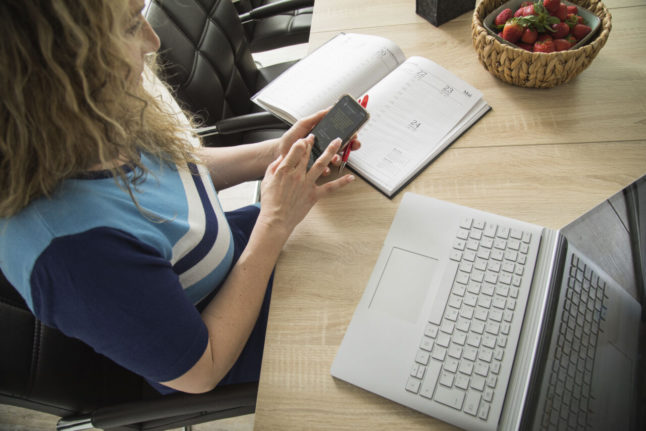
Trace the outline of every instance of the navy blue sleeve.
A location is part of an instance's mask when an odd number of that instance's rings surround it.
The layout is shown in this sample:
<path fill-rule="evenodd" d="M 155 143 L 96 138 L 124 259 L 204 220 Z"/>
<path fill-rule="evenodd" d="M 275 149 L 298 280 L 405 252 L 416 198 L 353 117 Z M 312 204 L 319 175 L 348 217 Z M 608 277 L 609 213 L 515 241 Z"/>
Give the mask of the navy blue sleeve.
<path fill-rule="evenodd" d="M 208 339 L 208 331 L 194 305 L 188 300 L 170 263 L 153 248 L 122 231 L 106 228 L 98 228 L 83 233 L 55 239 L 36 261 L 31 277 L 31 284 L 35 313 L 45 324 L 57 328 L 67 335 L 79 339 L 126 368 L 154 382 L 171 380 L 182 375 L 194 365 L 204 352 Z"/>

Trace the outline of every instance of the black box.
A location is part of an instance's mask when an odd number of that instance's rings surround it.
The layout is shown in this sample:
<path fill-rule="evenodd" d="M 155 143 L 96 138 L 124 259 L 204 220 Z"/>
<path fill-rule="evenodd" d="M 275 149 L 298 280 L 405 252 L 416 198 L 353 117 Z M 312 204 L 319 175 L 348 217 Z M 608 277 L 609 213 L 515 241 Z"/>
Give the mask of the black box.
<path fill-rule="evenodd" d="M 434 25 L 438 26 L 470 10 L 474 9 L 476 0 L 416 0 L 416 13 L 427 20 Z"/>

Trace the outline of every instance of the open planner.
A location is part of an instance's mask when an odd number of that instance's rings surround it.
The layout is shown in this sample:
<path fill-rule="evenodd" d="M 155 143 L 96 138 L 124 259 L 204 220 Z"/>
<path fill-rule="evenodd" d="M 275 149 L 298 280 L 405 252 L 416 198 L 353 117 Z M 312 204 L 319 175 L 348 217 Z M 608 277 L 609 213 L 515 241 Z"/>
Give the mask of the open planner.
<path fill-rule="evenodd" d="M 432 61 L 421 57 L 406 58 L 399 47 L 389 40 L 378 36 L 341 33 L 293 66 L 253 97 L 254 102 L 289 123 L 331 106 L 345 93 L 357 98 L 368 96 L 367 108 L 371 118 L 357 136 L 364 147 L 350 155 L 348 165 L 356 172 L 388 197 L 392 197 L 410 181 L 448 146 L 490 109 L 481 92 Z"/>

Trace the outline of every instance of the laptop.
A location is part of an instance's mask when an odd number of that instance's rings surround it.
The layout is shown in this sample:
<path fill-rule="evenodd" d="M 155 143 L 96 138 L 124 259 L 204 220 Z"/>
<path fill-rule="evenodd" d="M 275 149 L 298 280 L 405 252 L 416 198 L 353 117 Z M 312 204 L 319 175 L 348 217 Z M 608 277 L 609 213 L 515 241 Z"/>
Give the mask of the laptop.
<path fill-rule="evenodd" d="M 587 258 L 559 231 L 407 192 L 403 197 L 373 271 L 331 367 L 332 376 L 466 430 L 529 429 L 634 429 L 640 304 L 596 264 Z"/>

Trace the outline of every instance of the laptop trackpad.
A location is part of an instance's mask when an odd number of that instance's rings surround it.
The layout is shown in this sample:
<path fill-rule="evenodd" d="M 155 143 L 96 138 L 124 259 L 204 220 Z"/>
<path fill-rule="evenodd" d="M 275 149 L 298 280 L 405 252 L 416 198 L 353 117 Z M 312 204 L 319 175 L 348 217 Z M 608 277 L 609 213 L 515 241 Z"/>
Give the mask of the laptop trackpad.
<path fill-rule="evenodd" d="M 380 278 L 376 290 L 370 303 L 369 308 L 388 314 L 393 317 L 415 323 L 424 304 L 426 295 L 435 272 L 438 261 L 434 258 L 394 247 L 391 252 Z"/>

